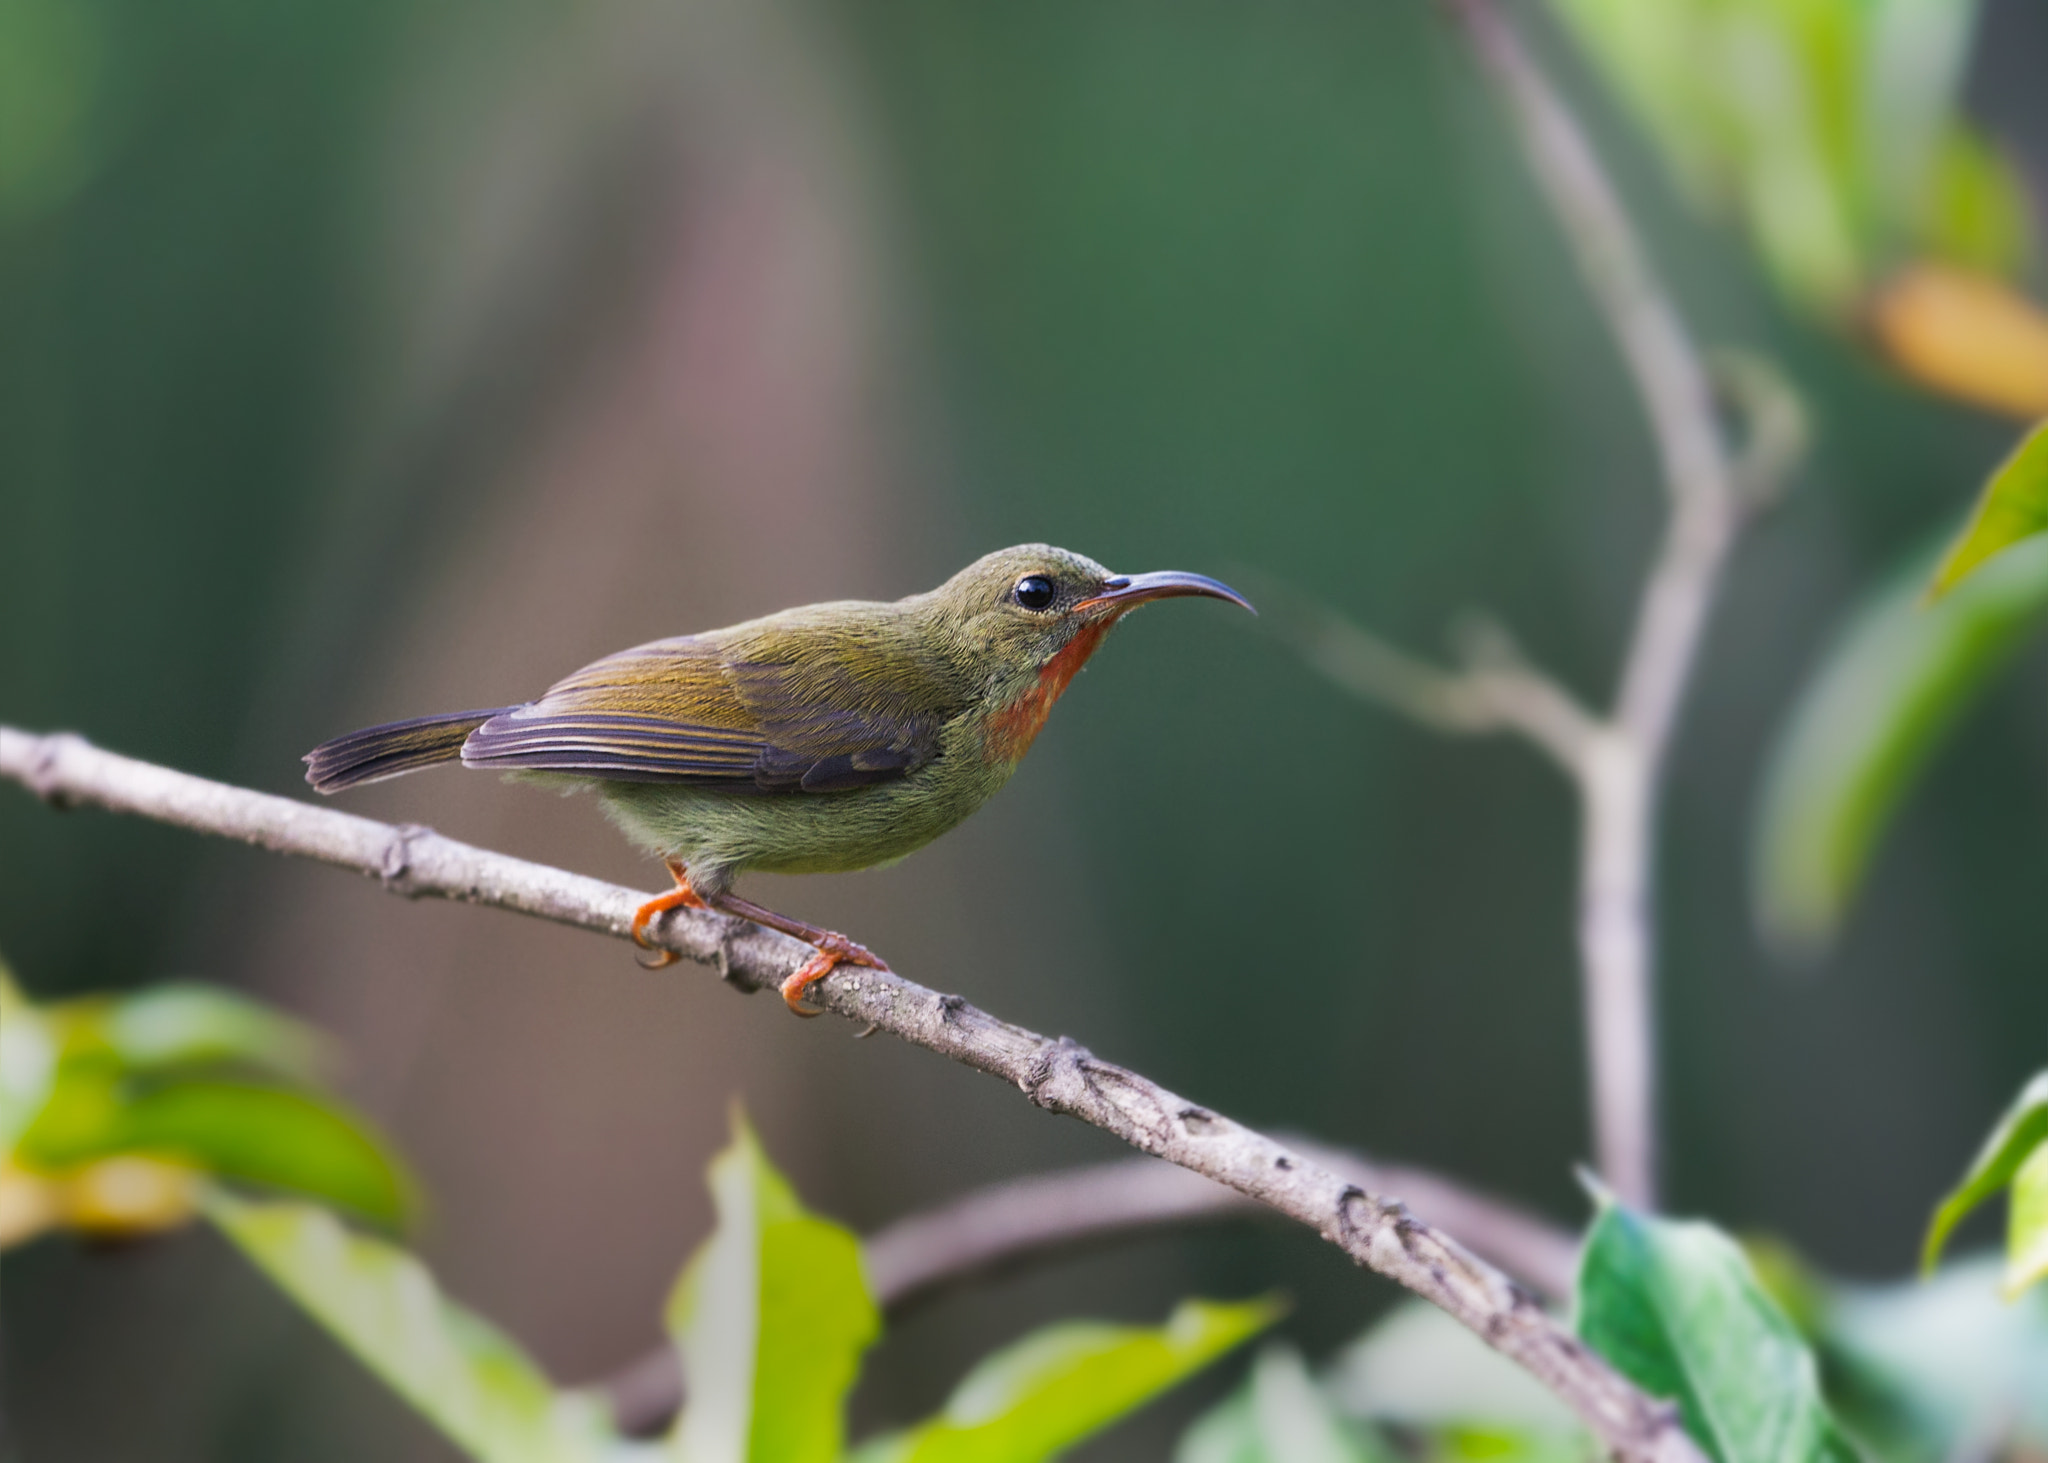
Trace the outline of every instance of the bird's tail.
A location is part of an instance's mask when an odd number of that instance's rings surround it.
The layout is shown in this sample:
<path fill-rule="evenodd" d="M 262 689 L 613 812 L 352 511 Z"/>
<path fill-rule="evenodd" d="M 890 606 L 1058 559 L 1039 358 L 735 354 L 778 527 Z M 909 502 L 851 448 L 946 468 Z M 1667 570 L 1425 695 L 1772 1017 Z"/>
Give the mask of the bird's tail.
<path fill-rule="evenodd" d="M 511 707 L 427 716 L 358 730 L 320 745 L 301 759 L 307 764 L 306 781 L 317 791 L 327 795 L 355 785 L 382 780 L 457 758 L 468 735 L 481 724 Z"/>

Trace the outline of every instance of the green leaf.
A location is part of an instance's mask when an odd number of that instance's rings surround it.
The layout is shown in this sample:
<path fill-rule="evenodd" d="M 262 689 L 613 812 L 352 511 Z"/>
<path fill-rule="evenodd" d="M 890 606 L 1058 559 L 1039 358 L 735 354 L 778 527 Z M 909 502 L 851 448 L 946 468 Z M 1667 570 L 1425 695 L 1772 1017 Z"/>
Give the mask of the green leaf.
<path fill-rule="evenodd" d="M 1976 0 L 1846 0 L 1831 0 L 1836 7 L 1858 9 L 1866 49 L 1851 68 L 1863 83 L 1855 146 L 1863 207 L 1894 227 L 1893 256 L 1912 243 L 1933 243 L 1937 238 L 1945 151 L 1966 129 L 1956 121 L 1956 100 L 1967 65 Z"/>
<path fill-rule="evenodd" d="M 1440 1309 L 1419 1300 L 1401 1304 L 1333 1359 L 1325 1383 L 1326 1390 L 1347 1415 L 1388 1420 L 1412 1428 L 1478 1426 L 1575 1438 L 1579 1427 L 1573 1414 L 1529 1373 L 1493 1349 Z"/>
<path fill-rule="evenodd" d="M 206 1199 L 207 1215 L 237 1247 L 366 1366 L 470 1456 L 485 1463 L 584 1463 L 604 1457 L 617 1441 L 601 1405 L 592 1398 L 557 1392 L 523 1351 L 489 1324 L 445 1297 L 428 1271 L 408 1253 L 384 1242 L 348 1231 L 330 1213 L 298 1202 L 250 1203 L 217 1192 Z"/>
<path fill-rule="evenodd" d="M 1857 1458 L 1823 1403 L 1814 1357 L 1793 1325 L 1762 1290 L 1735 1241 L 1708 1223 L 1657 1220 L 1608 1202 L 1589 1231 L 1578 1283 L 1578 1333 L 1651 1396 L 1676 1399 L 1687 1431 L 1718 1463 L 1852 1463 Z"/>
<path fill-rule="evenodd" d="M 2048 1140 L 2037 1145 L 2015 1175 L 2011 1186 L 2007 1250 L 2007 1267 L 2002 1289 L 2009 1300 L 2048 1276 Z"/>
<path fill-rule="evenodd" d="M 4 961 L 0 961 L 0 1154 L 11 1153 L 19 1139 L 46 1105 L 58 1074 L 59 1043 L 47 1020 L 19 989 Z"/>
<path fill-rule="evenodd" d="M 1175 1450 L 1174 1463 L 1373 1463 L 1392 1454 L 1369 1441 L 1364 1431 L 1345 1423 L 1310 1373 L 1298 1351 L 1283 1342 L 1264 1347 L 1243 1386 L 1188 1427 Z"/>
<path fill-rule="evenodd" d="M 234 992 L 195 983 L 174 983 L 156 986 L 133 995 L 99 1002 L 91 1035 L 131 1070 L 154 1071 L 222 1063 L 240 1063 L 289 1078 L 311 1082 L 329 1064 L 325 1039 L 310 1027 Z"/>
<path fill-rule="evenodd" d="M 1836 315 L 1849 307 L 1868 264 L 1858 207 L 1858 173 L 1872 149 L 1858 134 L 1859 92 L 1873 85 L 1868 7 L 1853 0 L 1813 0 L 1795 7 L 1778 0 L 1642 4 L 1640 0 L 1553 0 L 1566 28 L 1650 135 L 1683 185 L 1702 206 L 1739 216 L 1764 264 L 1793 298 Z"/>
<path fill-rule="evenodd" d="M 1771 753 L 1756 821 L 1752 866 L 1753 904 L 1761 931 L 1792 953 L 1816 952 L 1831 941 L 1887 820 L 1936 745 L 1986 682 L 2024 642 L 2048 609 L 2048 538 L 2014 548 L 1930 606 L 1924 600 L 1928 558 L 1918 556 L 1860 604 L 1789 715 Z"/>
<path fill-rule="evenodd" d="M 733 1142 L 710 1164 L 709 1177 L 718 1217 L 718 1228 L 687 1266 L 668 1303 L 667 1325 L 681 1358 L 688 1401 L 669 1438 L 672 1455 L 689 1463 L 835 1463 L 843 1444 L 843 1404 L 865 1352 L 880 1333 L 880 1315 L 866 1285 L 857 1237 L 842 1227 L 804 1211 L 787 1181 L 770 1165 L 743 1117 L 735 1111 Z"/>
<path fill-rule="evenodd" d="M 1945 595 L 1988 559 L 2048 528 L 2048 422 L 2034 428 L 1994 472 L 1981 493 L 1966 528 L 1949 549 L 1934 576 L 1930 592 L 1936 596 Z"/>
<path fill-rule="evenodd" d="M 1173 1463 L 1301 1463 L 1314 1458 L 1389 1463 L 1416 1455 L 1438 1463 L 1581 1463 L 1595 1450 L 1571 1412 L 1524 1372 L 1438 1309 L 1418 1301 L 1401 1304 L 1335 1357 L 1315 1383 L 1290 1348 L 1267 1347 L 1243 1386 L 1188 1426 L 1176 1450 Z M 1390 1424 L 1421 1447 L 1394 1447 L 1380 1428 Z"/>
<path fill-rule="evenodd" d="M 2011 1183 L 2025 1161 L 2048 1140 L 2048 1071 L 2035 1076 L 2006 1110 L 1957 1185 L 1935 1210 L 1922 1250 L 1922 1272 L 1931 1271 L 1955 1226 L 1980 1203 Z"/>
<path fill-rule="evenodd" d="M 1551 0 L 1566 30 L 1655 143 L 1673 173 L 1699 206 L 1740 220 L 1761 263 L 1791 298 L 1848 325 L 1883 267 L 1927 255 L 1975 270 L 2007 273 L 2023 260 L 2025 200 L 2014 172 L 1959 119 L 1957 104 L 1977 5 L 1966 0 Z"/>
<path fill-rule="evenodd" d="M 1131 1412 L 1271 1324 L 1283 1308 L 1269 1299 L 1233 1304 L 1184 1301 L 1161 1328 L 1147 1328 L 1073 1321 L 1043 1328 L 985 1360 L 963 1380 L 939 1415 L 907 1432 L 867 1443 L 855 1455 L 857 1463 L 1035 1463 L 1053 1456 Z"/>
<path fill-rule="evenodd" d="M 142 1153 L 180 1159 L 219 1176 L 283 1189 L 335 1204 L 380 1223 L 400 1223 L 414 1208 L 414 1186 L 401 1164 L 366 1127 L 338 1106 L 302 1092 L 248 1083 L 209 1081 L 179 1082 L 135 1092 L 107 1065 L 66 1064 L 47 1103 L 18 1142 L 23 1162 L 51 1171 L 119 1153 Z"/>
<path fill-rule="evenodd" d="M 1180 1437 L 1172 1457 L 1172 1463 L 1272 1463 L 1261 1442 L 1252 1396 L 1248 1382 L 1189 1424 Z"/>
<path fill-rule="evenodd" d="M 1981 274 L 2010 277 L 2026 260 L 2028 245 L 2028 200 L 2010 164 L 1974 130 L 1958 123 L 1947 130 L 1936 161 L 1924 227 L 1928 247 L 1941 259 Z"/>
<path fill-rule="evenodd" d="M 2048 1447 L 2048 1290 L 2033 1290 L 2011 1302 L 2000 1299 L 1998 1258 L 1983 1255 L 1946 1265 L 1930 1279 L 1880 1285 L 1835 1286 L 1822 1341 L 1831 1393 L 1843 1420 L 1884 1459 L 1920 1463 L 1961 1456 L 1968 1446 L 1984 1447 L 1986 1427 L 2010 1427 L 2007 1452 L 2016 1458 Z"/>
<path fill-rule="evenodd" d="M 0 224 L 13 224 L 43 215 L 62 204 L 87 180 L 108 149 L 100 114 L 108 94 L 108 22 L 96 8 L 48 0 L 13 0 L 0 6 Z"/>
<path fill-rule="evenodd" d="M 1254 1419 L 1265 1454 L 1276 1463 L 1367 1463 L 1371 1455 L 1345 1428 L 1314 1382 L 1298 1350 L 1282 1343 L 1267 1346 L 1257 1358 L 1250 1379 Z"/>

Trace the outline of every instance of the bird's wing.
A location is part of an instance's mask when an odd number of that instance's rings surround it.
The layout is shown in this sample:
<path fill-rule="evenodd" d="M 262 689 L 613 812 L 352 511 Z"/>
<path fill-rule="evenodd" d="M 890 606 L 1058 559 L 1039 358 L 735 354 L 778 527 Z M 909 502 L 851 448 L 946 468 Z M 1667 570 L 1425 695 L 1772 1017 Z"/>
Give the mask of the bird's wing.
<path fill-rule="evenodd" d="M 872 649 L 844 636 L 753 634 L 664 640 L 606 657 L 563 680 L 538 701 L 492 718 L 469 736 L 462 759 L 471 766 L 581 772 L 602 778 L 777 793 L 838 791 L 901 778 L 936 755 L 938 730 L 951 706 L 934 702 L 920 675 L 889 677 L 877 691 Z"/>

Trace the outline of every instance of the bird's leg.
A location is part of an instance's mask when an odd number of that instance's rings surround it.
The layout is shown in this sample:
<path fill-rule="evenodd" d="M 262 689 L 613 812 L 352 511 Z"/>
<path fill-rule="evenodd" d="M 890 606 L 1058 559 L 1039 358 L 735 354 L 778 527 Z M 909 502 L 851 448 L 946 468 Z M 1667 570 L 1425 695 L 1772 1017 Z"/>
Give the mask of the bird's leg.
<path fill-rule="evenodd" d="M 786 933 L 813 946 L 817 953 L 780 985 L 780 993 L 792 1012 L 806 1017 L 820 1014 L 821 1009 L 802 1000 L 805 991 L 843 962 L 888 971 L 887 963 L 847 936 L 780 914 L 728 892 L 714 897 L 710 902 L 717 909 Z"/>
<path fill-rule="evenodd" d="M 671 858 L 663 860 L 678 887 L 644 903 L 636 910 L 631 927 L 632 939 L 644 949 L 653 949 L 646 937 L 646 930 L 651 921 L 674 908 L 706 909 L 710 907 L 695 891 L 690 883 L 686 868 L 680 860 Z M 674 951 L 661 950 L 654 961 L 639 961 L 646 969 L 659 969 L 675 962 L 678 957 Z"/>

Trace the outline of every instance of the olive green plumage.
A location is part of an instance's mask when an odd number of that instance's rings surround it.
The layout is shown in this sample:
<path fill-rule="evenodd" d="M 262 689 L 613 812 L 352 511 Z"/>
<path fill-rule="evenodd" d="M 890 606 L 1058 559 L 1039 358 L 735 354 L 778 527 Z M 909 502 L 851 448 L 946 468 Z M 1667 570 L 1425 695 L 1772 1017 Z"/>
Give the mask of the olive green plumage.
<path fill-rule="evenodd" d="M 1141 602 L 1176 594 L 1243 600 L 1217 582 L 1186 574 L 1117 576 L 1081 555 L 1044 545 L 1024 545 L 985 556 L 930 592 L 889 603 L 837 602 L 796 608 L 719 630 L 642 645 L 591 663 L 525 706 L 425 718 L 356 732 L 309 753 L 308 781 L 325 793 L 452 759 L 559 785 L 595 787 L 611 819 L 641 848 L 684 865 L 696 894 L 715 901 L 745 869 L 792 873 L 849 871 L 898 860 L 958 824 L 997 791 L 1013 772 L 1061 691 L 1117 618 Z"/>

